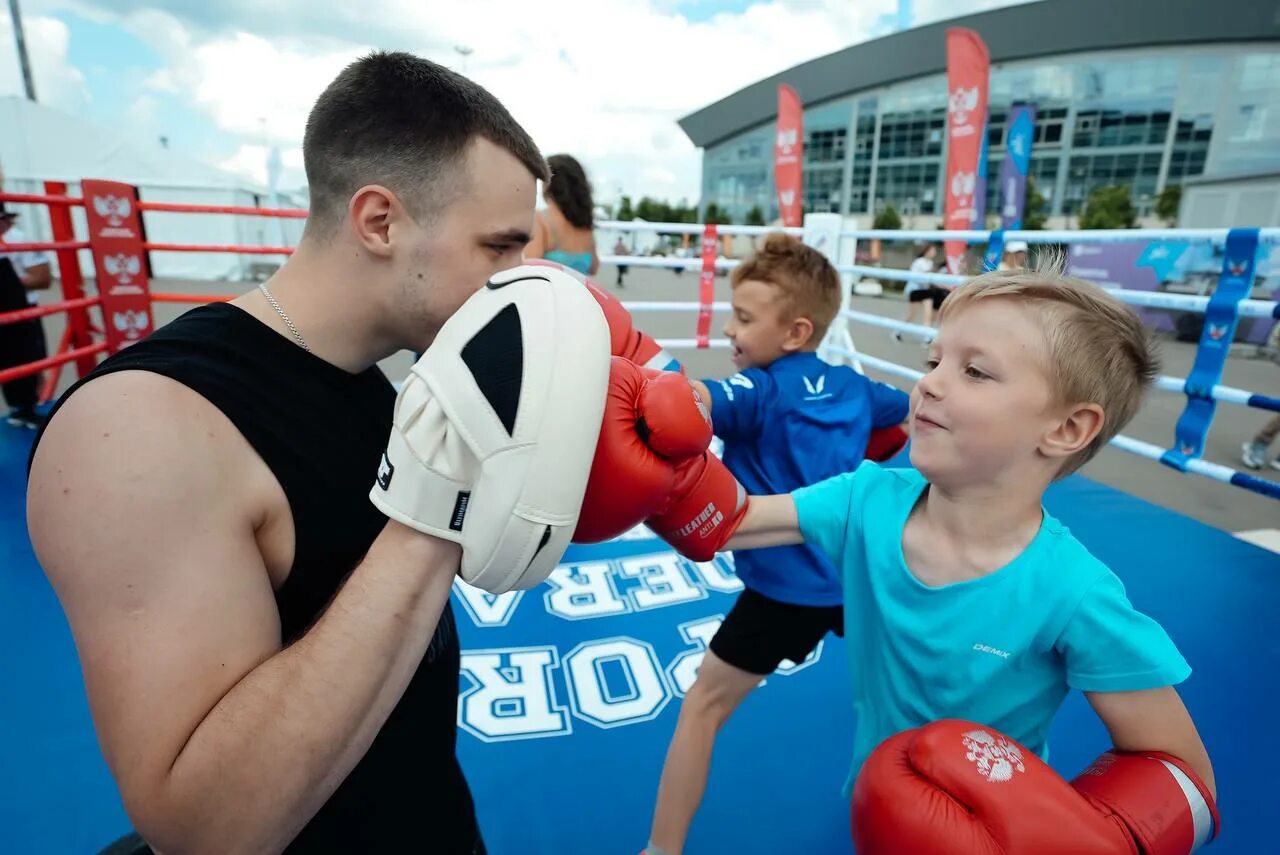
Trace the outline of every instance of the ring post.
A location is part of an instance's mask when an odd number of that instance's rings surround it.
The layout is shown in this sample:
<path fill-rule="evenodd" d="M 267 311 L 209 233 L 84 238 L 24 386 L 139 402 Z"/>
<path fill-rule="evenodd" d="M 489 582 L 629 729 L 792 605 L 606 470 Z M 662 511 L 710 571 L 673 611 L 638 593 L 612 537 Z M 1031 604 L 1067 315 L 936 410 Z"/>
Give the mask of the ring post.
<path fill-rule="evenodd" d="M 802 239 L 805 244 L 823 253 L 838 271 L 840 266 L 841 233 L 843 222 L 840 214 L 828 213 L 806 213 L 804 217 Z M 841 288 L 841 310 L 831 324 L 819 348 L 820 353 L 837 358 L 844 353 L 857 353 L 844 312 L 851 310 L 852 277 L 842 272 L 840 276 Z M 851 361 L 856 370 L 862 371 L 860 364 L 855 356 Z M 852 239 L 856 250 L 856 237 Z M 851 252 L 856 259 L 856 251 Z"/>
<path fill-rule="evenodd" d="M 56 251 L 62 291 L 64 302 L 84 298 L 84 279 L 77 250 L 64 249 Z M 68 350 L 86 347 L 92 343 L 89 331 L 89 315 L 86 306 L 68 311 L 66 343 Z M 70 205 L 49 203 L 48 211 L 54 242 L 67 242 L 75 240 L 75 230 Z M 47 181 L 44 185 L 46 194 L 50 196 L 63 197 L 67 195 L 67 185 L 63 182 Z M 96 362 L 95 357 L 82 357 L 76 361 L 77 377 L 83 377 L 92 370 Z M 60 369 L 51 374 L 44 396 L 46 400 L 51 396 L 60 373 Z"/>

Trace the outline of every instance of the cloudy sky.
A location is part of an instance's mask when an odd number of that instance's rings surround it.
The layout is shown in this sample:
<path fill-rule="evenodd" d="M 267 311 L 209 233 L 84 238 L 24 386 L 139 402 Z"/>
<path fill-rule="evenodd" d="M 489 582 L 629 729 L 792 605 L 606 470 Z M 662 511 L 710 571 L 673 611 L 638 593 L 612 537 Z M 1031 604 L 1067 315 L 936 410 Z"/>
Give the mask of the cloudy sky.
<path fill-rule="evenodd" d="M 494 92 L 535 137 L 546 154 L 568 150 L 584 160 L 602 201 L 621 195 L 697 199 L 701 158 L 675 120 L 754 81 L 798 63 L 896 30 L 898 0 L 358 0 L 20 0 L 38 97 L 43 103 L 110 124 L 127 119 L 142 135 L 168 138 L 171 149 L 265 182 L 267 144 L 279 145 L 283 153 L 285 188 L 303 185 L 300 143 L 306 115 L 315 97 L 345 64 L 374 48 L 407 50 L 462 70 Z M 914 0 L 910 18 L 917 25 L 1020 0 Z M 6 3 L 0 9 L 0 96 L 23 93 Z"/>

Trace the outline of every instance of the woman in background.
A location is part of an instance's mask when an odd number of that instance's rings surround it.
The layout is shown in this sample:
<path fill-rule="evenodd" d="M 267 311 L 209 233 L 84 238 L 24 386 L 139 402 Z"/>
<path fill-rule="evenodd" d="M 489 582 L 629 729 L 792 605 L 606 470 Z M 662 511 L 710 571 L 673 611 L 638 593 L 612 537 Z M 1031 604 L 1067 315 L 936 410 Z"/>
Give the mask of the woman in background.
<path fill-rule="evenodd" d="M 939 309 L 948 292 L 944 289 L 931 283 L 918 280 L 909 280 L 905 287 L 904 292 L 908 300 L 908 307 L 905 319 L 907 323 L 921 323 L 920 316 L 923 311 L 923 326 L 932 326 L 933 312 Z M 913 273 L 934 273 L 938 248 L 936 244 L 927 244 L 919 249 L 910 269 Z M 902 341 L 902 332 L 894 331 L 893 336 L 897 341 Z"/>
<path fill-rule="evenodd" d="M 556 154 L 547 159 L 553 177 L 543 190 L 547 208 L 537 213 L 533 237 L 523 254 L 526 259 L 541 258 L 559 263 L 587 275 L 594 275 L 599 267 L 594 231 L 592 190 L 583 167 L 575 158 L 566 154 Z"/>

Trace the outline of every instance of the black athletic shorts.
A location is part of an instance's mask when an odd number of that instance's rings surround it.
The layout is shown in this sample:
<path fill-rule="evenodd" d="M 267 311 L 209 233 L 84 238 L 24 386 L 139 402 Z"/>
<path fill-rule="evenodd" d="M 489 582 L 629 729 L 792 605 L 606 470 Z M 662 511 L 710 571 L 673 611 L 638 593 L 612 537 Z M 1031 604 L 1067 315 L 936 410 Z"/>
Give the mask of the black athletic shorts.
<path fill-rule="evenodd" d="M 913 291 L 907 296 L 910 303 L 921 302 L 928 300 L 932 301 L 935 310 L 940 308 L 942 303 L 950 292 L 948 290 L 937 286 L 929 286 L 929 287 Z"/>
<path fill-rule="evenodd" d="M 710 650 L 728 664 L 754 674 L 767 675 L 773 672 L 785 658 L 797 663 L 805 659 L 829 631 L 843 637 L 843 606 L 805 606 L 783 603 L 746 587 L 710 642 Z"/>

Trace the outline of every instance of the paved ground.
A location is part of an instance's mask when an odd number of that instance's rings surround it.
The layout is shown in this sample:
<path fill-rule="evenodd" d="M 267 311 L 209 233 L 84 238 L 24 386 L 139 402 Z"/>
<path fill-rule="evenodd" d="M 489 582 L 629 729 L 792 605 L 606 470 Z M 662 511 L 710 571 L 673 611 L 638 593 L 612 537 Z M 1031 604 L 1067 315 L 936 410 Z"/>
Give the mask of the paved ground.
<path fill-rule="evenodd" d="M 1086 476 L 1229 532 L 1280 528 L 1280 502 L 1197 476 L 1180 474 L 1163 466 L 1114 449 L 1107 449 L 1082 471 Z M 627 301 L 671 300 L 697 301 L 698 273 L 630 267 L 627 273 L 623 290 L 614 287 L 616 272 L 611 268 L 602 269 L 599 281 Z M 1240 444 L 1254 434 L 1268 416 L 1266 412 L 1220 403 L 1204 458 L 1239 469 Z M 1156 391 L 1125 432 L 1129 435 L 1165 447 L 1171 443 L 1174 425 L 1186 400 L 1183 396 Z M 919 344 L 894 342 L 887 330 L 855 324 L 852 335 L 859 351 L 912 367 L 920 367 L 924 352 Z M 1280 365 L 1256 359 L 1232 358 L 1225 368 L 1223 383 L 1274 396 L 1280 395 Z M 658 338 L 693 338 L 696 317 L 692 312 L 664 312 L 637 313 L 637 324 Z M 722 376 L 732 371 L 726 349 L 676 352 L 694 376 Z M 155 290 L 195 293 L 239 293 L 250 286 L 240 283 L 165 280 L 156 283 Z M 1167 340 L 1162 345 L 1165 374 L 1185 377 L 1194 360 L 1195 346 Z M 855 298 L 856 309 L 894 318 L 902 317 L 906 306 L 899 298 Z M 411 364 L 407 352 L 385 361 L 383 368 L 394 379 L 403 375 Z M 163 324 L 191 307 L 168 304 L 156 305 L 156 323 Z M 58 342 L 62 327 L 60 319 L 46 321 L 50 342 Z M 716 300 L 729 300 L 728 277 L 718 278 Z M 1280 481 L 1280 472 L 1264 468 L 1260 476 Z M 713 321 L 716 336 L 726 317 L 718 312 Z M 878 377 L 907 389 L 902 378 Z"/>

